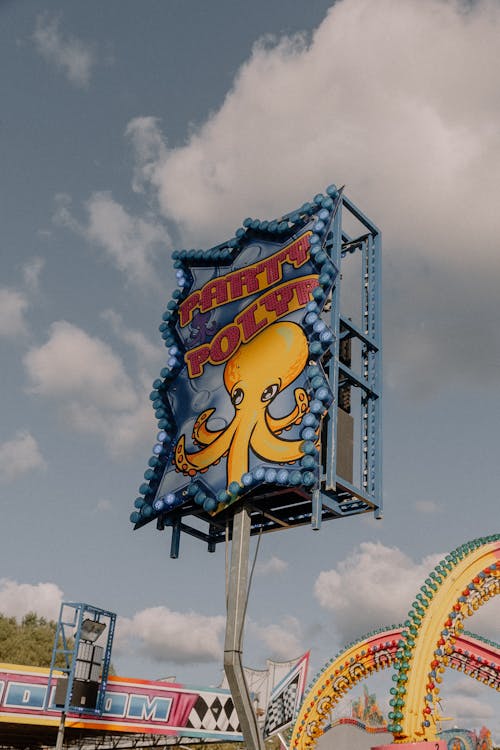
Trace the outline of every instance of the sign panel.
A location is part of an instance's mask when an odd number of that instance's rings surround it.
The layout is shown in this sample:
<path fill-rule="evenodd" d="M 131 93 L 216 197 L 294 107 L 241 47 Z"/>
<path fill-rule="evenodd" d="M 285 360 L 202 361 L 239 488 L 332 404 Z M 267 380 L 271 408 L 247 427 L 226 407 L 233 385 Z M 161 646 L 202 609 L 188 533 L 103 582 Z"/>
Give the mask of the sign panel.
<path fill-rule="evenodd" d="M 273 690 L 268 704 L 264 726 L 264 734 L 266 738 L 283 730 L 291 725 L 302 702 L 305 688 L 310 652 L 307 652 Z"/>
<path fill-rule="evenodd" d="M 183 251 L 174 253 L 179 288 L 167 307 L 160 329 L 168 350 L 168 361 L 150 396 L 158 420 L 159 432 L 131 520 L 138 527 L 157 517 L 166 518 L 186 505 L 213 518 L 237 499 L 270 489 L 288 488 L 291 492 L 310 493 L 318 483 L 321 422 L 334 397 L 322 366 L 322 359 L 335 337 L 321 315 L 339 271 L 327 251 L 332 222 L 341 198 L 334 185 L 323 195 L 278 222 L 246 221 L 232 241 L 207 251 Z"/>
<path fill-rule="evenodd" d="M 209 739 L 221 741 L 242 741 L 242 735 L 231 695 L 228 690 L 208 688 L 190 688 L 181 684 L 111 676 L 107 685 L 102 716 L 95 716 L 69 711 L 66 720 L 66 728 L 102 731 L 113 733 L 138 733 Z M 0 664 L 0 723 L 41 725 L 47 727 L 57 727 L 60 720 L 60 710 L 54 704 L 56 685 L 52 687 L 48 708 L 44 710 L 49 674 L 49 669 Z"/>

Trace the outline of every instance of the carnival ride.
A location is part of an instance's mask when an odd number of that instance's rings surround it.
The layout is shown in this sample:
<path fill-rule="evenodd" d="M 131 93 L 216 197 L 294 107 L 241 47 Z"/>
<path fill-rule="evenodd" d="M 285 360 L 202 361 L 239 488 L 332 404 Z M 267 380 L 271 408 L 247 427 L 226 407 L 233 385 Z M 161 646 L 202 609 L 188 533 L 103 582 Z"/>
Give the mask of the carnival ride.
<path fill-rule="evenodd" d="M 106 695 L 106 709 L 102 716 L 73 715 L 69 717 L 67 739 L 73 746 L 93 742 L 93 748 L 120 747 L 140 747 L 148 743 L 160 747 L 180 741 L 184 744 L 217 741 L 242 741 L 229 691 L 204 688 L 189 688 L 183 685 L 110 676 Z M 10 747 L 25 742 L 33 737 L 48 744 L 57 733 L 58 713 L 54 706 L 43 710 L 44 697 L 48 683 L 49 669 L 0 664 L 0 737 L 3 742 L 10 737 Z M 331 686 L 330 696 L 323 690 L 318 701 L 318 711 L 325 724 L 308 727 L 307 740 L 300 746 L 312 748 L 324 729 L 329 728 L 331 711 L 344 694 L 372 674 L 395 665 L 402 628 L 392 628 L 373 633 L 349 646 L 335 657 L 319 675 L 326 687 Z M 500 647 L 471 633 L 463 632 L 455 642 L 449 666 L 495 689 L 500 690 Z M 336 723 L 350 723 L 370 733 L 387 731 L 386 726 L 375 729 L 359 721 L 344 717 Z M 301 705 L 310 707 L 312 687 Z M 334 680 L 324 674 L 327 669 L 335 674 Z"/>
<path fill-rule="evenodd" d="M 500 692 L 500 645 L 464 630 L 463 621 L 500 591 L 500 534 L 467 542 L 449 554 L 430 573 L 417 594 L 404 624 L 376 631 L 347 646 L 326 664 L 310 684 L 293 725 L 289 750 L 313 750 L 319 738 L 331 722 L 332 710 L 348 691 L 370 675 L 390 667 L 394 668 L 389 731 L 393 733 L 396 744 L 436 738 L 440 729 L 438 707 L 440 685 L 445 667 L 458 671 Z M 182 737 L 182 742 L 236 741 L 242 738 L 228 690 L 190 689 L 178 684 L 111 677 L 106 692 L 106 709 L 102 716 L 75 715 L 70 722 L 70 736 L 92 738 L 96 748 L 109 746 L 110 738 L 129 737 L 131 748 L 138 732 L 161 741 L 161 747 Z M 40 738 L 53 736 L 57 726 L 57 712 L 54 706 L 43 710 L 49 670 L 0 664 L 0 737 L 8 731 L 20 741 L 30 732 Z M 174 709 L 180 699 L 184 708 L 182 720 Z"/>
<path fill-rule="evenodd" d="M 96 750 L 115 748 L 163 747 L 167 745 L 241 741 L 241 731 L 230 692 L 225 689 L 191 687 L 184 684 L 124 677 L 110 676 L 107 683 L 102 712 L 97 716 L 93 710 L 69 710 L 66 718 L 65 735 L 65 746 L 92 748 Z M 52 746 L 57 736 L 62 707 L 57 705 L 57 684 L 50 685 L 49 669 L 0 663 L 0 748 L 35 748 Z M 64 672 L 60 672 L 60 677 L 64 678 Z"/>
<path fill-rule="evenodd" d="M 396 668 L 391 689 L 391 706 L 389 730 L 394 736 L 395 743 L 408 743 L 435 739 L 440 729 L 439 696 L 442 674 L 446 667 L 459 670 L 496 690 L 500 690 L 500 647 L 464 631 L 463 621 L 491 598 L 500 592 L 500 534 L 467 542 L 449 554 L 436 566 L 417 593 L 404 625 L 372 634 L 352 644 L 326 664 L 310 685 L 294 724 L 289 750 L 313 750 L 328 721 L 331 710 L 344 694 L 362 679 L 379 670 L 392 666 Z"/>
<path fill-rule="evenodd" d="M 290 747 L 311 750 L 331 722 L 332 710 L 347 691 L 374 672 L 394 666 L 390 719 L 391 725 L 375 730 L 392 732 L 397 743 L 413 742 L 415 738 L 445 738 L 439 724 L 439 687 L 445 667 L 458 670 L 492 688 L 500 691 L 500 646 L 464 630 L 463 620 L 500 591 L 500 534 L 467 542 L 446 556 L 431 572 L 416 596 L 404 625 L 374 632 L 347 647 L 326 665 L 315 679 L 300 709 L 294 726 Z M 241 737 L 234 705 L 229 691 L 195 690 L 176 684 L 146 682 L 142 680 L 111 678 L 105 696 L 105 710 L 102 716 L 85 717 L 85 709 L 70 722 L 74 740 L 81 736 L 84 748 L 91 737 L 95 748 L 124 747 L 120 738 L 129 737 L 127 747 L 142 747 L 146 734 L 155 736 L 153 744 L 159 748 L 158 737 L 162 735 L 161 746 L 176 743 L 181 735 L 184 743 L 221 740 L 238 741 Z M 12 665 L 0 665 L 0 736 L 3 742 L 9 733 L 12 738 L 9 747 L 21 747 L 31 732 L 39 742 L 49 739 L 57 725 L 57 687 L 51 686 L 48 670 Z M 180 699 L 182 706 L 182 720 L 176 706 Z M 211 732 L 204 720 L 208 714 Z M 370 728 L 351 721 L 366 730 Z"/>

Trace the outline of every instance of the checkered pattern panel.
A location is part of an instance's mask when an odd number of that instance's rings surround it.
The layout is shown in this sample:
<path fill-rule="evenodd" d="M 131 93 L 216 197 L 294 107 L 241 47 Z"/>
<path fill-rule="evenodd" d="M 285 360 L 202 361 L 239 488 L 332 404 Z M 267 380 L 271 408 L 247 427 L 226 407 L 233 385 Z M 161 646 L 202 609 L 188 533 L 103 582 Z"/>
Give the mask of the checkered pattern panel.
<path fill-rule="evenodd" d="M 239 722 L 231 695 L 202 693 L 198 698 L 195 705 L 191 711 L 186 725 L 186 729 L 190 728 L 210 732 L 241 732 Z"/>
<path fill-rule="evenodd" d="M 282 691 L 271 700 L 267 710 L 264 731 L 264 736 L 268 736 L 280 730 L 293 721 L 295 711 L 300 674 L 297 674 L 293 680 L 284 686 Z"/>

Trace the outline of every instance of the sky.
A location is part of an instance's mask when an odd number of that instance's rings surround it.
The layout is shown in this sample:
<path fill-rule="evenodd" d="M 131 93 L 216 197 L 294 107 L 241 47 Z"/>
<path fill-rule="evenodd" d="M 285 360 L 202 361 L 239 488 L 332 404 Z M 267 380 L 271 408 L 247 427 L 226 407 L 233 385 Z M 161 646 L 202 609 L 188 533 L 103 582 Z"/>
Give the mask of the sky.
<path fill-rule="evenodd" d="M 287 660 L 311 649 L 311 676 L 344 645 L 381 626 L 402 622 L 425 576 L 444 555 L 468 540 L 499 532 L 498 375 L 500 360 L 499 303 L 500 75 L 500 3 L 496 0 L 308 0 L 132 1 L 0 0 L 0 258 L 1 421 L 0 426 L 0 612 L 21 618 L 29 610 L 57 619 L 60 600 L 90 603 L 119 615 L 112 661 L 119 674 L 149 678 L 172 676 L 189 685 L 220 684 L 225 620 L 225 549 L 209 555 L 199 541 L 182 538 L 180 559 L 169 559 L 169 537 L 149 527 L 133 532 L 129 517 L 157 431 L 148 395 L 166 357 L 157 325 L 176 285 L 171 255 L 174 249 L 212 246 L 232 237 L 246 216 L 274 219 L 336 182 L 383 233 L 384 453 L 384 520 L 367 515 L 326 523 L 318 533 L 306 527 L 261 538 L 245 630 L 244 662 L 260 669 L 268 658 Z M 469 729 L 489 726 L 500 742 L 499 696 L 462 675 L 446 674 L 442 690 L 444 713 Z M 498 642 L 499 603 L 493 599 L 467 623 L 468 629 Z M 390 675 L 376 687 L 382 704 L 390 686 Z"/>

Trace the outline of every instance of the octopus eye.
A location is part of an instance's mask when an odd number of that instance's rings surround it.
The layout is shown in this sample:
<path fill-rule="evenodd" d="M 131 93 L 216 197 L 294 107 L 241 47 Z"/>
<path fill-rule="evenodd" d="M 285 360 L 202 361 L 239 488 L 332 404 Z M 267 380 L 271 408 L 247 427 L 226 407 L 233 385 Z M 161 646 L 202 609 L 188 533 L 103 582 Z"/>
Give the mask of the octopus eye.
<path fill-rule="evenodd" d="M 261 401 L 266 402 L 272 400 L 278 392 L 279 388 L 278 384 L 274 383 L 266 387 L 261 396 Z"/>
<path fill-rule="evenodd" d="M 234 406 L 236 406 L 240 404 L 243 400 L 244 396 L 244 391 L 240 388 L 236 388 L 231 395 L 231 401 Z"/>

